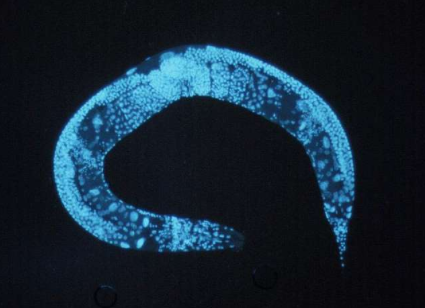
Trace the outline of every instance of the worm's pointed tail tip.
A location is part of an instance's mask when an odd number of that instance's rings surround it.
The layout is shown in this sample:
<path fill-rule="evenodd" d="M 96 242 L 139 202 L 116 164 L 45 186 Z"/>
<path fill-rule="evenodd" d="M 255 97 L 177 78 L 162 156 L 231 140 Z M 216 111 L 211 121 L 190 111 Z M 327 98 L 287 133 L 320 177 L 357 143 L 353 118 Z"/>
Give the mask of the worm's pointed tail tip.
<path fill-rule="evenodd" d="M 229 246 L 233 251 L 241 251 L 243 248 L 245 242 L 245 238 L 243 234 L 235 230 L 231 229 L 232 230 L 228 230 L 228 235 L 230 235 Z"/>

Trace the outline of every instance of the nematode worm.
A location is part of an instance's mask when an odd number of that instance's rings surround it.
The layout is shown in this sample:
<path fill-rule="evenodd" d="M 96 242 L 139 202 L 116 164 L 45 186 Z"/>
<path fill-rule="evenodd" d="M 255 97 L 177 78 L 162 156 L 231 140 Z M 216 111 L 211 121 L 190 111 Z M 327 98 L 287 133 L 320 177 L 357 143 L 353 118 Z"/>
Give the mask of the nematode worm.
<path fill-rule="evenodd" d="M 302 144 L 313 166 L 321 193 L 325 213 L 336 237 L 342 264 L 346 245 L 346 238 L 354 200 L 354 169 L 352 155 L 347 137 L 337 117 L 325 101 L 311 90 L 281 70 L 249 55 L 227 49 L 210 46 L 186 46 L 168 50 L 145 61 L 97 93 L 74 114 L 60 135 L 54 154 L 54 176 L 58 193 L 63 204 L 72 217 L 87 231 L 101 240 L 120 247 L 161 252 L 204 251 L 243 248 L 244 236 L 233 228 L 209 221 L 156 214 L 128 204 L 116 197 L 109 188 L 104 176 L 104 160 L 106 155 L 119 141 L 132 132 L 154 115 L 183 97 L 205 96 L 240 106 L 281 126 Z"/>

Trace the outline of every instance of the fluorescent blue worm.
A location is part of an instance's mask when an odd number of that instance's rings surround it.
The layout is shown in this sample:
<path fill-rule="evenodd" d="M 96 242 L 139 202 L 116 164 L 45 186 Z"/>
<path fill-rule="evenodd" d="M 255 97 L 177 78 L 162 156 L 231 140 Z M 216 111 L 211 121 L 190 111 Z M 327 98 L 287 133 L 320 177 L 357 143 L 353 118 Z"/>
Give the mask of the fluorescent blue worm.
<path fill-rule="evenodd" d="M 337 117 L 324 100 L 307 87 L 277 68 L 251 56 L 227 49 L 210 46 L 187 46 L 172 49 L 150 58 L 98 92 L 75 113 L 62 132 L 57 143 L 54 156 L 54 177 L 59 195 L 67 211 L 83 228 L 102 241 L 125 248 L 162 252 L 206 251 L 243 248 L 244 236 L 233 228 L 209 221 L 177 217 L 172 215 L 159 215 L 125 203 L 114 195 L 109 188 L 104 176 L 104 160 L 109 151 L 121 140 L 153 116 L 183 97 L 205 96 L 238 105 L 281 126 L 302 144 L 312 163 L 320 189 L 325 213 L 336 237 L 342 264 L 346 245 L 346 238 L 354 200 L 354 169 L 352 155 L 347 137 Z"/>

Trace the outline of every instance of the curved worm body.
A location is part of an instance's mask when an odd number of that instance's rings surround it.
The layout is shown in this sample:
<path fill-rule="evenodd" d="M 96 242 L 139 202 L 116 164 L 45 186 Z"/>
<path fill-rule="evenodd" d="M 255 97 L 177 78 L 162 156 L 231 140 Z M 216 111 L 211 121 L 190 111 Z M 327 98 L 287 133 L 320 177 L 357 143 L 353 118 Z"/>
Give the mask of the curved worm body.
<path fill-rule="evenodd" d="M 56 146 L 54 157 L 54 177 L 59 195 L 66 209 L 83 228 L 101 240 L 120 247 L 161 252 L 196 251 L 205 251 L 225 249 L 241 249 L 244 239 L 243 235 L 232 228 L 214 222 L 152 213 L 125 203 L 114 195 L 109 188 L 104 176 L 104 160 L 109 151 L 122 139 L 140 126 L 152 116 L 183 97 L 205 96 L 238 105 L 279 125 L 286 130 L 302 144 L 312 163 L 320 189 L 325 213 L 338 242 L 341 260 L 346 249 L 346 237 L 354 199 L 354 171 L 352 155 L 347 137 L 337 117 L 323 99 L 301 83 L 275 67 L 255 58 L 232 50 L 208 46 L 187 46 L 169 50 L 146 60 L 97 93 L 77 111 L 62 131 Z"/>

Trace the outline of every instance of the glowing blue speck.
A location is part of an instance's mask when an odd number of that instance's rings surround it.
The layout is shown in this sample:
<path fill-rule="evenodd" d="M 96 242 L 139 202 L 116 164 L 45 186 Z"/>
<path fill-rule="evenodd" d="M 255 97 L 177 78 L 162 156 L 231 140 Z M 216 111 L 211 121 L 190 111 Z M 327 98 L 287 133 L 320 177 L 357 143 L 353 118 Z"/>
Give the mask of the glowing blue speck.
<path fill-rule="evenodd" d="M 130 245 L 129 244 L 125 242 L 121 242 L 120 245 L 120 247 L 126 249 L 130 248 Z"/>
<path fill-rule="evenodd" d="M 129 69 L 126 73 L 126 75 L 130 75 L 137 71 L 137 67 Z"/>
<path fill-rule="evenodd" d="M 324 148 L 328 149 L 329 147 L 330 149 L 330 143 L 329 138 L 325 136 L 323 139 L 323 144 Z"/>
<path fill-rule="evenodd" d="M 268 98 L 272 98 L 276 97 L 276 94 L 272 88 L 269 88 L 267 94 Z"/>
<path fill-rule="evenodd" d="M 115 203 L 112 203 L 110 204 L 108 210 L 109 208 L 109 211 L 113 212 L 117 210 L 118 206 L 117 203 L 113 202 Z"/>
<path fill-rule="evenodd" d="M 137 249 L 139 249 L 143 246 L 145 242 L 145 238 L 141 238 L 137 241 L 136 245 Z"/>
<path fill-rule="evenodd" d="M 139 216 L 137 212 L 134 211 L 130 213 L 130 219 L 132 222 L 136 222 L 138 218 L 138 216 Z"/>

